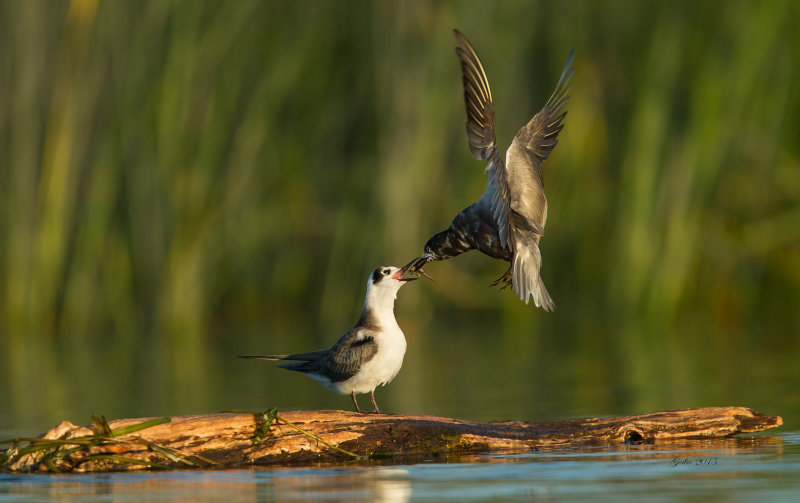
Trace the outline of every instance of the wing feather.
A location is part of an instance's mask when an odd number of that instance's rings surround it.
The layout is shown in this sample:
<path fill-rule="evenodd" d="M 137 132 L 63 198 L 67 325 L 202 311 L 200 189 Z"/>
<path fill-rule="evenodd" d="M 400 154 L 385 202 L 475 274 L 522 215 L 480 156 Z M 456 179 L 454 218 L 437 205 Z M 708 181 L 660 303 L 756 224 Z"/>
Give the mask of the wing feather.
<path fill-rule="evenodd" d="M 458 44 L 456 51 L 461 63 L 467 119 L 466 128 L 470 151 L 475 158 L 488 161 L 484 172 L 488 172 L 487 189 L 491 212 L 498 225 L 500 240 L 507 248 L 513 250 L 513 242 L 509 233 L 510 189 L 505 173 L 505 166 L 497 147 L 495 131 L 495 114 L 488 80 L 477 53 L 468 41 L 458 30 L 454 30 Z"/>
<path fill-rule="evenodd" d="M 458 45 L 455 49 L 461 63 L 467 119 L 466 128 L 471 153 L 476 159 L 487 160 L 496 150 L 496 141 L 494 127 L 494 111 L 491 93 L 484 69 L 475 51 L 466 39 L 458 30 L 454 30 Z"/>
<path fill-rule="evenodd" d="M 297 362 L 280 365 L 278 367 L 305 373 L 313 373 L 327 378 L 333 383 L 344 381 L 356 374 L 362 365 L 373 358 L 377 352 L 377 344 L 374 336 L 370 330 L 362 327 L 356 327 L 343 335 L 332 348 L 303 353 L 280 355 L 246 356 L 240 356 L 240 358 L 275 360 L 289 360 Z"/>
<path fill-rule="evenodd" d="M 342 336 L 324 357 L 320 360 L 316 371 L 321 375 L 330 379 L 332 383 L 344 381 L 355 375 L 364 363 L 372 359 L 377 352 L 377 344 L 374 336 L 370 330 L 362 327 L 357 327 Z"/>
<path fill-rule="evenodd" d="M 541 110 L 524 126 L 520 129 L 514 139 L 510 148 L 518 151 L 527 162 L 517 166 L 508 166 L 508 169 L 526 169 L 533 170 L 538 180 L 542 181 L 541 166 L 558 142 L 558 135 L 563 128 L 563 121 L 566 115 L 564 108 L 569 98 L 569 90 L 568 85 L 574 71 L 571 67 L 575 51 L 571 51 L 560 78 L 553 92 Z"/>
<path fill-rule="evenodd" d="M 543 235 L 547 216 L 547 205 L 541 167 L 558 142 L 558 136 L 564 126 L 563 121 L 566 115 L 564 108 L 568 98 L 569 89 L 567 87 L 574 71 L 571 67 L 574 53 L 571 51 L 560 78 L 553 92 L 541 110 L 524 126 L 519 130 L 507 152 L 506 165 L 506 182 L 510 188 L 508 205 L 512 210 L 520 215 L 539 236 Z M 521 238 L 517 233 L 524 233 L 523 229 L 511 229 L 512 239 L 517 243 Z"/>

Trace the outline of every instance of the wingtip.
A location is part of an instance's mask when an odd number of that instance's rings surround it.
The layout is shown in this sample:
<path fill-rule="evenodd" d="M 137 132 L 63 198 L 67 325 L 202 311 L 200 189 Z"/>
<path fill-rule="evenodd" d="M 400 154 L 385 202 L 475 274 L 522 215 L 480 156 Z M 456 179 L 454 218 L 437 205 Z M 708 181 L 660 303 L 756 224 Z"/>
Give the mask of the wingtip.
<path fill-rule="evenodd" d="M 564 66 L 565 70 L 571 67 L 574 59 L 575 50 L 574 49 L 570 49 L 567 60 Z"/>
<path fill-rule="evenodd" d="M 574 69 L 572 65 L 574 57 L 574 49 L 571 49 L 569 55 L 562 71 L 562 73 L 556 86 L 556 89 L 566 87 L 568 83 L 571 79 L 574 73 Z"/>
<path fill-rule="evenodd" d="M 453 31 L 455 37 L 458 45 L 456 47 L 456 52 L 460 51 L 458 50 L 466 51 L 467 54 L 472 53 L 476 53 L 475 49 L 474 49 L 469 41 L 463 33 L 458 30 L 459 29 L 454 28 Z M 477 58 L 477 53 L 475 57 Z"/>

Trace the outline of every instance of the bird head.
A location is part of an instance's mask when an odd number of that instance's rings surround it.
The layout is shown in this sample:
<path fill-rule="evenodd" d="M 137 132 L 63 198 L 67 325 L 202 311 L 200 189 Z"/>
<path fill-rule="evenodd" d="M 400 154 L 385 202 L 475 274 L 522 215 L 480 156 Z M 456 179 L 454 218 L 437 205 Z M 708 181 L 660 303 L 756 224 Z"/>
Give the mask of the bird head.
<path fill-rule="evenodd" d="M 367 283 L 368 296 L 377 295 L 381 296 L 388 295 L 395 298 L 397 292 L 406 282 L 418 279 L 417 277 L 404 277 L 408 267 L 401 268 L 390 266 L 380 266 L 371 273 Z"/>

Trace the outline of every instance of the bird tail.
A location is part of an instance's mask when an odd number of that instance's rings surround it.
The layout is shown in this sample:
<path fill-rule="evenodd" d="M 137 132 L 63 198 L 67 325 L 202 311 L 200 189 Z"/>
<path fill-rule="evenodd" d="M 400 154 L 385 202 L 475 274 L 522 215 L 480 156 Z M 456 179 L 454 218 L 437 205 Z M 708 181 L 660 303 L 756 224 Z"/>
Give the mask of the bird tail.
<path fill-rule="evenodd" d="M 239 355 L 238 358 L 249 359 L 277 360 L 281 360 L 290 359 L 290 355 Z"/>
<path fill-rule="evenodd" d="M 548 292 L 540 276 L 541 256 L 537 243 L 524 244 L 518 243 L 514 255 L 512 265 L 512 281 L 514 293 L 528 305 L 529 297 L 533 297 L 535 305 L 549 312 L 555 310 L 555 305 Z"/>
<path fill-rule="evenodd" d="M 313 352 L 293 354 L 273 355 L 242 355 L 238 358 L 270 360 L 288 360 L 293 362 L 280 365 L 277 367 L 306 373 L 314 368 L 313 362 L 331 350 L 321 350 Z"/>
<path fill-rule="evenodd" d="M 288 360 L 306 362 L 314 361 L 326 355 L 331 349 L 324 349 L 305 353 L 304 353 L 273 355 L 240 355 L 239 358 L 252 359 L 275 360 Z"/>

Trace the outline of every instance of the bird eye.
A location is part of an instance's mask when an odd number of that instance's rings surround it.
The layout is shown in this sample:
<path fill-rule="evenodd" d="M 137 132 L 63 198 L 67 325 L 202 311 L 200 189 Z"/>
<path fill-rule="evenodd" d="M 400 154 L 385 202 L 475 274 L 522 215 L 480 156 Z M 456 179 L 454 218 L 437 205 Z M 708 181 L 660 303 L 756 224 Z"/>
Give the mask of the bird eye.
<path fill-rule="evenodd" d="M 390 274 L 390 270 L 389 269 L 385 269 L 384 271 L 383 269 L 383 273 L 384 275 L 388 275 Z"/>

